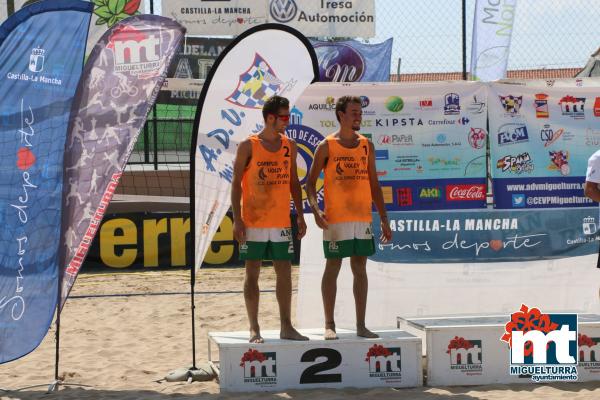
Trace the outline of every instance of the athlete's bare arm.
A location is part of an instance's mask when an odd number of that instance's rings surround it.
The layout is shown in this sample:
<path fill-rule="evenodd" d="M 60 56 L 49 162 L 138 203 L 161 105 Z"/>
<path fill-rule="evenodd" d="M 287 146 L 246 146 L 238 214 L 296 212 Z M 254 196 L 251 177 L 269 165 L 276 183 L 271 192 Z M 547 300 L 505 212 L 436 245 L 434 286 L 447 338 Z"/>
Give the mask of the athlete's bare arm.
<path fill-rule="evenodd" d="M 391 241 L 392 235 L 390 228 L 382 192 L 376 172 L 375 155 L 375 151 L 373 143 L 369 141 L 369 146 L 368 169 L 371 194 L 373 201 L 380 215 L 382 235 L 380 239 L 383 242 Z"/>
<path fill-rule="evenodd" d="M 319 209 L 316 188 L 316 183 L 327 162 L 329 156 L 327 143 L 324 139 L 318 146 L 316 150 L 312 165 L 309 172 L 306 185 L 306 188 L 308 200 L 318 226 L 323 229 L 327 229 L 328 225 L 324 212 Z"/>
<path fill-rule="evenodd" d="M 291 194 L 297 213 L 298 235 L 298 239 L 300 239 L 306 235 L 306 225 L 303 213 L 302 191 L 297 172 L 297 146 L 294 140 L 290 139 L 291 149 L 291 167 L 290 186 Z"/>
<path fill-rule="evenodd" d="M 600 202 L 600 193 L 599 184 L 595 182 L 587 181 L 586 180 L 585 185 L 584 192 L 585 196 L 593 200 L 593 201 Z"/>
<path fill-rule="evenodd" d="M 234 162 L 232 185 L 231 197 L 234 225 L 233 234 L 234 232 L 234 238 L 240 243 L 245 243 L 246 239 L 245 230 L 245 226 L 241 216 L 242 180 L 243 175 L 252 155 L 252 146 L 250 140 L 246 139 L 239 144 Z"/>

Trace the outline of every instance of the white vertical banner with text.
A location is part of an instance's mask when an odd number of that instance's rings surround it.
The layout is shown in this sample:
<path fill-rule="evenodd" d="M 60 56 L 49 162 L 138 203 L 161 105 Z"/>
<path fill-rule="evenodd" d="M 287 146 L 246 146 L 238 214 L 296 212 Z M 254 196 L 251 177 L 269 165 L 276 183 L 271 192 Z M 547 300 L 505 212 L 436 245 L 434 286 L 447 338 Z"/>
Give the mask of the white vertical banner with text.
<path fill-rule="evenodd" d="M 472 42 L 471 67 L 470 72 L 473 80 L 492 81 L 504 78 L 506 73 L 516 8 L 517 0 L 505 0 L 501 2 L 493 0 L 477 0 L 476 5 L 473 29 Z"/>

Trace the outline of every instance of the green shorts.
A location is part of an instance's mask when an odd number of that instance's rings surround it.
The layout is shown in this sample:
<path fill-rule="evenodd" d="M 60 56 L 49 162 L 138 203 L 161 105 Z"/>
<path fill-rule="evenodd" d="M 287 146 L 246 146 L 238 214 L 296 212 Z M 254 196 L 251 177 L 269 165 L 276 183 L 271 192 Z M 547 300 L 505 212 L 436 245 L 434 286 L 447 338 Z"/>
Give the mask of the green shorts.
<path fill-rule="evenodd" d="M 328 229 L 323 230 L 323 246 L 325 258 L 341 258 L 353 256 L 372 256 L 375 252 L 375 248 L 372 225 L 370 222 L 343 222 L 345 223 L 329 224 Z"/>
<path fill-rule="evenodd" d="M 292 235 L 292 228 L 246 228 L 246 243 L 239 245 L 240 260 L 292 260 L 294 256 L 294 251 Z"/>

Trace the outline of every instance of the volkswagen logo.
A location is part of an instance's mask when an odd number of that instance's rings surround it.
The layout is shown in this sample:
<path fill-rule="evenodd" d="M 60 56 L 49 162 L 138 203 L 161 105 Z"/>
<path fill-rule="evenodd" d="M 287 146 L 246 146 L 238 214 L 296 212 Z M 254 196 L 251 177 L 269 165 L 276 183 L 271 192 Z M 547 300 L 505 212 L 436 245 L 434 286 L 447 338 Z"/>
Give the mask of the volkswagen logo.
<path fill-rule="evenodd" d="M 298 8 L 294 0 L 270 0 L 270 13 L 273 18 L 277 21 L 283 23 L 291 22 L 297 14 Z"/>

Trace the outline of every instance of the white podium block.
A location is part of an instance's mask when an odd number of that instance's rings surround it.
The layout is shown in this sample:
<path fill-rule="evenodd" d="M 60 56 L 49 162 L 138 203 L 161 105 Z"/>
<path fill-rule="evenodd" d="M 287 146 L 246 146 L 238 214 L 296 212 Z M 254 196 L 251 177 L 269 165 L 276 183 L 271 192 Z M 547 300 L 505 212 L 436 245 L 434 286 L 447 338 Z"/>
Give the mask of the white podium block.
<path fill-rule="evenodd" d="M 600 381 L 600 315 L 588 314 L 582 314 L 578 316 L 578 348 L 579 352 L 578 359 L 578 381 Z"/>
<path fill-rule="evenodd" d="M 420 338 L 399 330 L 377 331 L 380 339 L 368 339 L 357 337 L 354 331 L 338 329 L 338 340 L 323 340 L 323 329 L 300 330 L 309 337 L 310 341 L 292 341 L 279 339 L 279 331 L 263 331 L 264 344 L 248 344 L 248 332 L 209 332 L 209 360 L 212 341 L 219 348 L 219 360 L 218 365 L 221 391 L 241 392 L 264 391 L 279 391 L 289 389 L 338 388 L 349 387 L 361 388 L 382 387 L 414 387 L 422 385 L 421 344 Z"/>
<path fill-rule="evenodd" d="M 510 352 L 508 345 L 500 340 L 506 324 L 511 319 L 509 315 L 491 316 L 444 317 L 432 318 L 406 318 L 398 317 L 398 327 L 409 331 L 422 338 L 426 349 L 427 386 L 475 385 L 517 383 L 533 383 L 529 376 L 514 376 L 509 374 Z M 587 337 L 579 340 L 578 381 L 600 380 L 600 315 L 580 314 L 578 318 L 578 333 Z M 468 348 L 453 348 L 453 341 L 469 342 Z"/>

